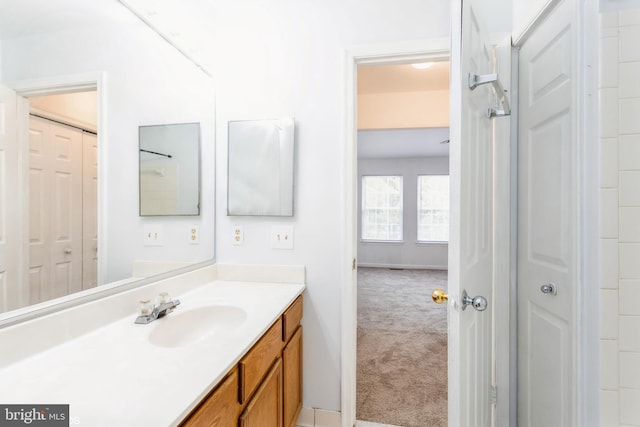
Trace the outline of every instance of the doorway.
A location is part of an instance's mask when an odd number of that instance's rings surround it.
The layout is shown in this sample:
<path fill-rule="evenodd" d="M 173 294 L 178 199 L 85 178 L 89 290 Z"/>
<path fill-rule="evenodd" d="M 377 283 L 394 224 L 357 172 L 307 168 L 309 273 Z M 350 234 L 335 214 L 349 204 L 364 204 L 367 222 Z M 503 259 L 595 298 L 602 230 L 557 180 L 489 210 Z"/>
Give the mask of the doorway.
<path fill-rule="evenodd" d="M 447 426 L 447 310 L 432 303 L 430 294 L 435 288 L 447 289 L 447 269 L 449 193 L 448 165 L 449 63 L 444 60 L 424 60 L 412 63 L 358 66 L 358 88 L 358 230 L 356 415 L 358 420 L 388 425 L 417 426 Z"/>

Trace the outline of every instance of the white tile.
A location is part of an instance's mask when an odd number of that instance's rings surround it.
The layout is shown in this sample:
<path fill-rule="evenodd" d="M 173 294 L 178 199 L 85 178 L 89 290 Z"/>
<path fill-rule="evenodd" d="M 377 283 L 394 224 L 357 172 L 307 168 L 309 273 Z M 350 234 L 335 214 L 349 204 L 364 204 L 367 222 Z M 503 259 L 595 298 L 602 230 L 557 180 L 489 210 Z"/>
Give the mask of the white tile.
<path fill-rule="evenodd" d="M 640 98 L 629 98 L 627 99 L 619 99 L 618 106 L 619 104 L 619 115 L 618 130 L 619 134 L 636 134 L 640 133 L 640 120 L 638 119 L 640 116 Z"/>
<path fill-rule="evenodd" d="M 640 206 L 640 171 L 621 171 L 619 174 L 619 206 Z"/>
<path fill-rule="evenodd" d="M 601 391 L 600 395 L 601 399 L 600 404 L 601 414 L 600 427 L 619 427 L 619 400 L 617 391 Z"/>
<path fill-rule="evenodd" d="M 600 88 L 604 88 L 619 87 L 619 78 L 618 45 L 618 37 L 609 37 L 600 39 Z"/>
<path fill-rule="evenodd" d="M 632 352 L 621 352 L 619 356 L 620 375 L 620 379 L 619 383 L 621 388 L 632 388 L 640 390 L 640 353 Z"/>
<path fill-rule="evenodd" d="M 618 26 L 618 13 L 616 12 L 607 12 L 605 13 L 601 13 L 600 16 L 600 24 L 601 28 L 617 28 Z"/>
<path fill-rule="evenodd" d="M 618 290 L 613 290 L 605 289 L 600 291 L 601 317 L 600 338 L 605 339 L 617 339 L 619 334 L 618 325 L 619 310 L 618 307 Z"/>
<path fill-rule="evenodd" d="M 630 9 L 632 10 L 621 10 L 619 13 L 619 26 L 627 26 L 640 25 L 640 10 Z"/>
<path fill-rule="evenodd" d="M 618 190 L 615 188 L 611 189 L 600 189 L 601 196 L 600 211 L 600 238 L 618 238 Z"/>
<path fill-rule="evenodd" d="M 341 427 L 341 416 L 340 412 L 329 411 L 327 410 L 315 409 L 315 427 Z"/>
<path fill-rule="evenodd" d="M 619 347 L 620 351 L 640 352 L 640 316 L 620 316 L 619 323 Z"/>
<path fill-rule="evenodd" d="M 618 139 L 618 154 L 619 158 L 618 163 L 620 170 L 640 170 L 640 134 L 632 134 L 630 135 L 620 135 Z"/>
<path fill-rule="evenodd" d="M 600 188 L 617 188 L 618 184 L 619 156 L 618 141 L 616 138 L 601 138 L 601 177 Z"/>
<path fill-rule="evenodd" d="M 620 423 L 623 424 L 640 425 L 640 390 L 630 389 L 620 389 L 619 393 L 620 415 Z"/>
<path fill-rule="evenodd" d="M 631 26 L 629 27 L 621 27 L 619 30 L 619 58 L 621 62 L 638 61 L 640 60 L 640 43 L 637 42 L 640 40 L 640 26 Z"/>
<path fill-rule="evenodd" d="M 619 115 L 618 101 L 617 88 L 605 88 L 599 90 L 600 104 L 600 136 L 604 138 L 614 138 L 618 136 L 618 113 Z"/>
<path fill-rule="evenodd" d="M 629 243 L 640 243 L 640 207 L 619 207 L 619 226 L 618 231 L 619 235 L 618 237 L 620 242 Z"/>
<path fill-rule="evenodd" d="M 640 279 L 640 244 L 634 243 L 619 243 L 619 274 L 621 279 Z"/>
<path fill-rule="evenodd" d="M 301 410 L 300 414 L 296 423 L 296 427 L 315 427 L 315 411 L 313 408 L 309 408 L 303 407 Z"/>
<path fill-rule="evenodd" d="M 619 283 L 619 311 L 621 315 L 640 315 L 640 304 L 637 302 L 640 301 L 640 280 L 621 280 Z"/>
<path fill-rule="evenodd" d="M 640 70 L 640 62 L 630 62 L 626 63 L 619 63 L 618 97 L 623 98 L 631 98 L 640 96 L 640 80 L 639 76 Z M 601 68 L 606 69 L 611 67 L 603 67 Z"/>
<path fill-rule="evenodd" d="M 601 269 L 600 287 L 604 289 L 618 289 L 619 273 L 619 256 L 618 239 L 600 239 Z"/>
<path fill-rule="evenodd" d="M 618 356 L 619 356 L 617 340 L 613 339 L 603 339 L 600 341 L 601 357 L 601 364 L 600 362 L 601 370 L 601 379 L 600 384 L 602 390 L 617 390 L 619 386 L 619 365 Z"/>

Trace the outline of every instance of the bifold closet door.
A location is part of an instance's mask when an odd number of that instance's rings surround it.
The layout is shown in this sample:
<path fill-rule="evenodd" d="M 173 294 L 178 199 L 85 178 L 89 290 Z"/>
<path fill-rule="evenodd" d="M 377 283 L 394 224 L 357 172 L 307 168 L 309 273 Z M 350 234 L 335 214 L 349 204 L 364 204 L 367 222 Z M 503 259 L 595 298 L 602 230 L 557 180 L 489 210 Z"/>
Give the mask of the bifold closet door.
<path fill-rule="evenodd" d="M 82 195 L 83 168 L 82 153 L 82 132 L 77 129 L 36 117 L 31 117 L 29 136 L 29 204 L 30 208 L 29 247 L 29 277 L 31 304 L 76 292 L 82 289 L 82 230 L 83 226 Z"/>

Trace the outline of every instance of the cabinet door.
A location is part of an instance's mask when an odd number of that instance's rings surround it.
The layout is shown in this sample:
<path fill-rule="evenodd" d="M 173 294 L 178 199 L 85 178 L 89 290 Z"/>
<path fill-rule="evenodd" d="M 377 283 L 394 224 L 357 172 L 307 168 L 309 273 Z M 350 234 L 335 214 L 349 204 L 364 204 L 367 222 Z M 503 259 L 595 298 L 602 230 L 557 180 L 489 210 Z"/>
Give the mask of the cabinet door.
<path fill-rule="evenodd" d="M 240 407 L 238 400 L 238 375 L 236 369 L 223 382 L 192 414 L 189 418 L 182 423 L 180 427 L 226 427 L 235 426 Z"/>
<path fill-rule="evenodd" d="M 283 427 L 282 405 L 283 375 L 281 359 L 278 359 L 269 373 L 257 391 L 241 416 L 239 423 L 240 427 Z"/>
<path fill-rule="evenodd" d="M 283 351 L 284 396 L 284 417 L 285 427 L 294 427 L 302 406 L 302 326 L 300 326 L 295 333 Z"/>

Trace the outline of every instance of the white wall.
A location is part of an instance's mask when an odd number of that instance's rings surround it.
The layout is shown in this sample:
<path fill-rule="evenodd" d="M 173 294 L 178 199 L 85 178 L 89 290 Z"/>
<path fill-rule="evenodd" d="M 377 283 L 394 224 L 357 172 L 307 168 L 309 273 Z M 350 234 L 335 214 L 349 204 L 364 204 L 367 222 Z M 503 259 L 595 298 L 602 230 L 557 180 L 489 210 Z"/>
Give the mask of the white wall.
<path fill-rule="evenodd" d="M 130 276 L 133 260 L 164 260 L 197 261 L 213 257 L 214 245 L 215 131 L 213 81 L 116 2 L 96 1 L 96 7 L 109 7 L 114 15 L 126 15 L 116 24 L 39 35 L 3 41 L 2 58 L 2 81 L 11 86 L 12 81 L 99 71 L 106 72 L 106 128 L 98 131 L 104 132 L 105 139 L 98 142 L 107 146 L 106 157 L 99 160 L 107 164 L 108 185 L 105 192 L 107 211 L 101 213 L 100 220 L 106 223 L 107 253 L 99 255 L 107 260 L 107 282 Z M 138 126 L 167 123 L 201 122 L 202 163 L 201 216 L 195 217 L 139 218 L 138 213 Z M 143 247 L 143 226 L 149 223 L 162 224 L 164 235 L 164 247 Z M 200 245 L 188 244 L 189 227 L 192 223 L 200 226 Z"/>
<path fill-rule="evenodd" d="M 403 242 L 358 242 L 358 265 L 362 266 L 383 267 L 413 268 L 447 269 L 448 263 L 448 244 L 436 243 L 417 243 L 417 180 L 419 175 L 449 175 L 449 161 L 448 157 L 420 158 L 400 159 L 396 158 L 378 159 L 358 159 L 359 182 L 362 182 L 362 175 L 398 175 L 403 176 Z M 362 206 L 362 190 L 360 185 L 358 193 L 358 207 Z M 358 212 L 358 224 L 361 224 L 361 208 Z"/>
<path fill-rule="evenodd" d="M 412 128 L 449 127 L 449 90 L 435 90 L 433 91 L 358 94 L 358 129 L 387 129 Z"/>
<path fill-rule="evenodd" d="M 340 265 L 345 261 L 342 256 L 344 226 L 342 219 L 344 182 L 340 179 L 343 161 L 345 56 L 346 49 L 367 44 L 445 37 L 449 34 L 449 3 L 435 0 L 355 0 L 347 2 L 336 0 L 317 1 L 303 0 L 245 1 L 221 0 L 216 3 L 216 19 L 212 24 L 216 30 L 217 192 L 216 258 L 221 262 L 235 262 L 285 264 L 304 264 L 307 269 L 307 288 L 304 310 L 304 406 L 333 410 L 340 410 L 341 332 L 341 283 Z M 226 217 L 226 125 L 228 120 L 269 118 L 293 115 L 297 120 L 296 163 L 294 213 L 293 218 Z M 295 246 L 293 250 L 275 250 L 270 248 L 269 238 L 270 226 L 288 224 L 295 226 Z M 234 224 L 242 225 L 245 233 L 244 246 L 232 245 L 231 228 Z"/>
<path fill-rule="evenodd" d="M 55 118 L 74 124 L 86 124 L 90 131 L 97 128 L 97 91 L 84 91 L 71 93 L 50 95 L 46 96 L 30 97 L 29 102 L 30 108 L 35 108 L 39 110 L 53 114 Z"/>
<path fill-rule="evenodd" d="M 601 314 L 600 324 L 601 352 L 601 426 L 640 426 L 640 305 L 640 270 L 638 260 L 640 256 L 640 139 L 640 86 L 637 78 L 640 71 L 640 8 L 632 11 L 613 12 L 601 15 L 600 68 L 600 115 L 601 157 L 602 161 L 600 198 L 601 208 L 600 246 L 601 258 L 601 288 L 600 292 Z"/>

